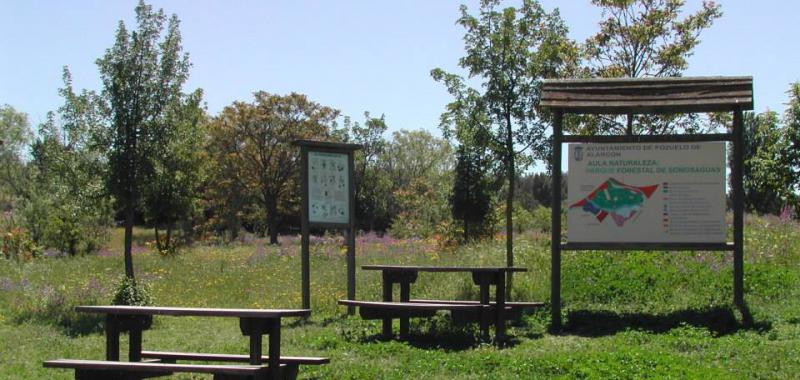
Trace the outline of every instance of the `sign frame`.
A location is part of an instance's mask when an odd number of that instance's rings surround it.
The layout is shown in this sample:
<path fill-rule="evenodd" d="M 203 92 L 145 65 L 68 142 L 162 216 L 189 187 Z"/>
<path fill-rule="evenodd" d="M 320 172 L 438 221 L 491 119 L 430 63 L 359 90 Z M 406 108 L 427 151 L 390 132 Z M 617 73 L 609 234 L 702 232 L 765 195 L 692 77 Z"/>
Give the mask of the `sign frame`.
<path fill-rule="evenodd" d="M 615 78 L 567 79 L 544 79 L 539 106 L 552 116 L 552 143 L 551 272 L 551 329 L 557 331 L 562 328 L 561 271 L 561 251 L 566 250 L 696 250 L 733 252 L 733 304 L 742 314 L 744 325 L 753 324 L 752 316 L 744 300 L 743 271 L 744 222 L 743 189 L 743 111 L 753 110 L 753 78 L 749 76 L 727 77 L 699 77 Z M 729 142 L 733 148 L 730 170 L 730 187 L 733 216 L 733 241 L 721 243 L 713 242 L 672 242 L 650 243 L 646 242 L 568 243 L 561 242 L 562 212 L 561 185 L 562 143 L 631 143 L 646 142 L 661 143 L 710 142 L 713 141 Z M 633 119 L 635 115 L 681 114 L 711 112 L 730 113 L 733 117 L 728 133 L 645 135 L 633 135 Z M 624 135 L 563 135 L 564 118 L 568 114 L 582 114 L 628 116 Z"/>
<path fill-rule="evenodd" d="M 311 228 L 337 229 L 344 231 L 347 248 L 346 260 L 347 270 L 347 298 L 352 301 L 356 298 L 355 275 L 355 192 L 354 169 L 354 151 L 362 149 L 362 145 L 311 140 L 296 140 L 291 144 L 300 147 L 300 154 L 301 168 L 300 172 L 301 182 L 301 280 L 302 308 L 310 310 L 310 269 L 309 236 Z M 327 222 L 311 221 L 309 217 L 310 186 L 309 175 L 309 156 L 311 152 L 342 154 L 346 155 L 347 165 L 347 203 L 348 216 L 346 222 Z M 354 308 L 348 307 L 348 314 L 354 314 Z"/>

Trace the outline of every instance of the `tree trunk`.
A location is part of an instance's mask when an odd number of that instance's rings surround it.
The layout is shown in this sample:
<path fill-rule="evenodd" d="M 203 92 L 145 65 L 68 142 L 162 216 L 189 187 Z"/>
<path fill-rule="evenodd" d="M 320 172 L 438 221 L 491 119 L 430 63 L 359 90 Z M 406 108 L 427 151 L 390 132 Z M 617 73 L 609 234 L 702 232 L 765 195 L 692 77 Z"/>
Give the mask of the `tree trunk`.
<path fill-rule="evenodd" d="M 134 273 L 132 257 L 132 231 L 134 223 L 134 209 L 132 201 L 128 200 L 126 203 L 125 231 L 124 252 L 124 260 L 126 277 L 134 280 Z"/>
<path fill-rule="evenodd" d="M 171 252 L 173 248 L 172 237 L 171 238 L 173 227 L 173 223 L 167 223 L 167 227 L 165 241 L 165 248 L 166 250 Z"/>
<path fill-rule="evenodd" d="M 267 203 L 267 223 L 269 239 L 271 245 L 278 245 L 278 226 L 279 224 L 277 212 L 277 202 L 276 198 L 270 197 Z"/>
<path fill-rule="evenodd" d="M 154 230 L 156 243 L 157 249 L 159 253 L 162 252 L 162 245 L 159 233 L 158 223 L 154 223 Z"/>

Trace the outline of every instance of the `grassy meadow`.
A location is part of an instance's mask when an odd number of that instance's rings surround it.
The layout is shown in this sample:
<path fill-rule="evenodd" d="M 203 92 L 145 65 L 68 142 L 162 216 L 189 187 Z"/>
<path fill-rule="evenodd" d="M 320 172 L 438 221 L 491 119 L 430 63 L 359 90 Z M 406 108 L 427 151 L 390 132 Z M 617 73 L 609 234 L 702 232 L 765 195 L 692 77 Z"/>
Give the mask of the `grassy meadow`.
<path fill-rule="evenodd" d="M 477 340 L 477 326 L 452 326 L 445 314 L 428 320 L 412 319 L 412 341 L 406 342 L 380 340 L 380 323 L 347 316 L 335 301 L 346 296 L 346 283 L 343 241 L 335 237 L 312 238 L 312 318 L 305 322 L 289 319 L 284 320 L 283 345 L 286 355 L 329 356 L 332 364 L 319 367 L 301 367 L 300 378 L 351 379 L 397 379 L 420 378 L 485 379 L 586 378 L 593 379 L 638 378 L 775 379 L 800 378 L 800 225 L 771 218 L 747 216 L 745 240 L 745 297 L 754 322 L 744 325 L 742 313 L 732 307 L 732 254 L 712 252 L 564 252 L 562 274 L 565 328 L 560 332 L 550 332 L 548 307 L 527 315 L 508 331 L 513 339 L 510 347 L 500 349 Z M 23 263 L 0 259 L 0 379 L 71 379 L 72 371 L 41 368 L 41 361 L 56 358 L 104 359 L 105 342 L 100 319 L 71 311 L 78 304 L 109 304 L 115 283 L 123 272 L 120 231 L 114 231 L 109 246 L 97 255 L 71 258 L 46 257 Z M 207 307 L 288 308 L 300 306 L 299 237 L 282 236 L 280 246 L 268 246 L 259 238 L 224 246 L 195 246 L 174 257 L 162 257 L 144 244 L 152 238 L 150 231 L 138 230 L 134 262 L 138 278 L 149 283 L 156 305 Z M 403 240 L 367 235 L 358 238 L 357 264 L 502 265 L 504 261 L 504 238 L 447 251 L 438 248 L 435 241 Z M 153 329 L 144 333 L 144 349 L 226 353 L 247 353 L 247 341 L 232 318 L 156 317 Z M 549 234 L 528 231 L 515 239 L 516 262 L 530 270 L 514 277 L 513 299 L 549 301 Z M 444 299 L 479 297 L 468 274 L 422 274 L 412 289 L 412 297 Z M 357 298 L 379 301 L 381 292 L 379 272 L 357 270 Z M 175 379 L 206 378 L 176 374 Z"/>

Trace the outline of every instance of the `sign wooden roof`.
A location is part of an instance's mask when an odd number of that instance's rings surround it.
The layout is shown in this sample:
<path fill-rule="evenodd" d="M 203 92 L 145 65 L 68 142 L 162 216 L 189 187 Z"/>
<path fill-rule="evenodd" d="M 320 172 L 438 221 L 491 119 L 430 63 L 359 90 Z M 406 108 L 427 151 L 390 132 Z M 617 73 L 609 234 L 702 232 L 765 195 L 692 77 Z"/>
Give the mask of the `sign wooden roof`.
<path fill-rule="evenodd" d="M 568 113 L 617 114 L 646 114 L 708 112 L 722 112 L 733 111 L 737 108 L 744 110 L 753 110 L 753 85 L 752 77 L 680 77 L 658 78 L 605 78 L 583 79 L 549 79 L 543 81 L 540 106 L 561 109 Z"/>

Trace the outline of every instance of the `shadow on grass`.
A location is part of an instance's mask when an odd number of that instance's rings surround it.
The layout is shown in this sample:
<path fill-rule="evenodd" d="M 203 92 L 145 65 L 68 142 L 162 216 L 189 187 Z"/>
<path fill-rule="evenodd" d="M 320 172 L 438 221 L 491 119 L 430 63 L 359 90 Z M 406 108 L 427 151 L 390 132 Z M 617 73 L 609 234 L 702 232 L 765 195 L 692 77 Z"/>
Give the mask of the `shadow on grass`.
<path fill-rule="evenodd" d="M 487 344 L 494 344 L 494 342 L 484 341 L 480 338 L 480 332 L 476 324 L 463 324 L 455 323 L 447 316 L 438 315 L 431 318 L 411 320 L 409 335 L 404 339 L 400 339 L 397 334 L 397 326 L 395 325 L 393 336 L 387 337 L 380 333 L 375 333 L 375 327 L 380 327 L 376 324 L 367 325 L 362 322 L 348 328 L 341 334 L 348 340 L 363 343 L 372 343 L 398 341 L 415 348 L 430 350 L 441 350 L 455 352 L 469 350 Z M 499 347 L 508 348 L 513 347 L 520 343 L 520 339 L 515 336 L 508 336 L 505 342 Z"/>
<path fill-rule="evenodd" d="M 708 329 L 714 336 L 719 337 L 745 330 L 755 331 L 761 333 L 766 332 L 772 329 L 772 323 L 768 321 L 754 321 L 746 306 L 739 310 L 742 316 L 741 322 L 737 317 L 734 307 L 721 307 L 695 308 L 680 310 L 665 314 L 633 313 L 623 313 L 601 310 L 575 310 L 568 313 L 566 323 L 561 331 L 562 334 L 575 335 L 589 337 L 596 337 L 612 335 L 625 330 L 641 330 L 657 334 L 664 333 L 682 325 Z"/>

